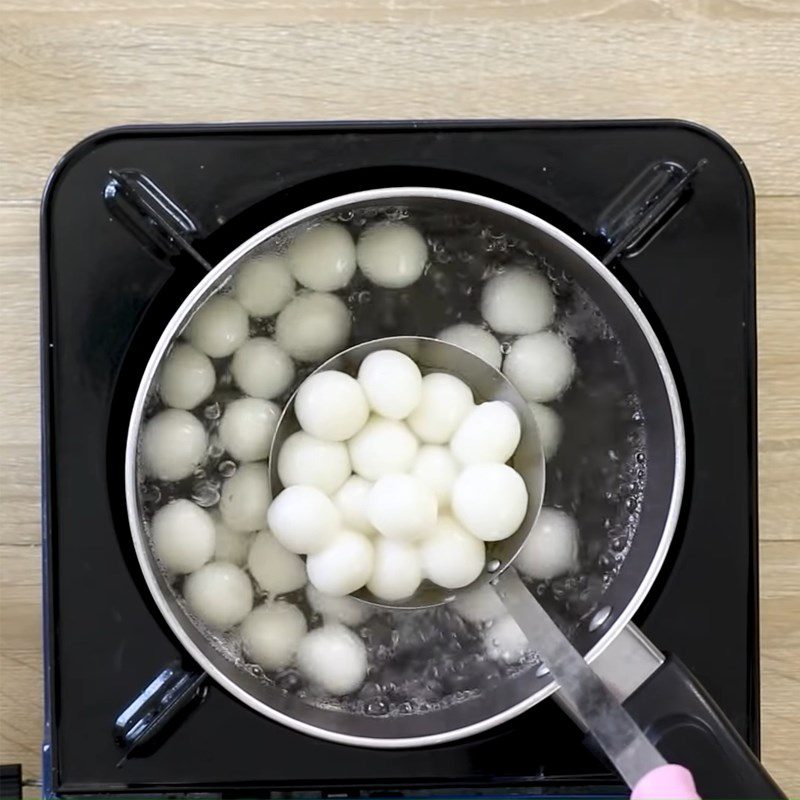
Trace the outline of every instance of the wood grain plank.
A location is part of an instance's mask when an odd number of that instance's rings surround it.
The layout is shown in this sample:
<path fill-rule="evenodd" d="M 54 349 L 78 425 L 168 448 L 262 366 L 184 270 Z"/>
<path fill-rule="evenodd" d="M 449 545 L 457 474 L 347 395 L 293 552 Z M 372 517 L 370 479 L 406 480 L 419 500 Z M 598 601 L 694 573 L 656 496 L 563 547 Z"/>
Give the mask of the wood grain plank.
<path fill-rule="evenodd" d="M 797 668 L 800 650 L 800 543 L 796 542 L 769 542 L 761 544 L 761 608 L 761 698 L 762 720 L 762 759 L 788 797 L 800 797 L 800 772 L 797 768 L 797 755 L 800 742 L 800 674 Z"/>
<path fill-rule="evenodd" d="M 39 481 L 39 416 L 38 207 L 5 206 L 0 206 L 0 280 L 0 362 L 3 370 L 0 379 L 0 507 L 0 543 L 25 545 L 40 542 Z"/>
<path fill-rule="evenodd" d="M 39 546 L 19 547 L 0 544 L 0 635 L 2 643 L 0 650 L 0 763 L 23 763 L 23 776 L 27 779 L 37 779 L 40 774 L 43 687 L 42 682 L 40 577 L 41 551 Z"/>
<path fill-rule="evenodd" d="M 722 3 L 717 14 L 714 5 L 683 2 L 603 3 L 604 14 L 588 14 L 589 3 L 572 2 L 567 13 L 552 3 L 507 3 L 505 12 L 479 20 L 465 16 L 454 3 L 410 5 L 384 3 L 376 22 L 337 18 L 332 5 L 316 4 L 318 17 L 288 11 L 273 16 L 273 5 L 245 8 L 242 1 L 231 14 L 223 3 L 197 15 L 182 8 L 110 7 L 75 12 L 62 2 L 56 11 L 9 10 L 5 14 L 0 39 L 3 60 L 0 189 L 2 198 L 36 199 L 55 160 L 76 141 L 98 129 L 125 122 L 335 118 L 528 117 L 536 118 L 685 117 L 707 124 L 728 138 L 751 166 L 760 194 L 789 195 L 800 186 L 800 116 L 800 66 L 795 52 L 800 35 L 800 5 Z M 448 19 L 436 17 L 447 7 L 454 9 Z M 35 146 L 23 132 L 35 131 Z"/>
<path fill-rule="evenodd" d="M 308 0 L 303 5 L 302 19 L 298 19 L 297 5 L 289 0 L 164 0 L 76 0 L 69 3 L 68 13 L 96 14 L 100 12 L 113 12 L 114 16 L 157 11 L 166 14 L 191 11 L 207 20 L 216 15 L 250 13 L 268 16 L 271 22 L 359 22 L 425 21 L 429 23 L 456 21 L 506 20 L 561 21 L 587 20 L 632 23 L 643 20 L 770 20 L 781 21 L 798 13 L 795 0 L 438 0 Z M 64 0 L 3 0 L 0 6 L 4 11 L 51 14 L 65 12 Z"/>
<path fill-rule="evenodd" d="M 797 334 L 797 321 L 800 316 L 800 230 L 797 223 L 800 218 L 800 198 L 783 199 L 763 198 L 757 204 L 757 290 L 758 346 L 759 458 L 760 523 L 762 540 L 800 539 L 797 511 L 800 506 L 800 351 Z"/>

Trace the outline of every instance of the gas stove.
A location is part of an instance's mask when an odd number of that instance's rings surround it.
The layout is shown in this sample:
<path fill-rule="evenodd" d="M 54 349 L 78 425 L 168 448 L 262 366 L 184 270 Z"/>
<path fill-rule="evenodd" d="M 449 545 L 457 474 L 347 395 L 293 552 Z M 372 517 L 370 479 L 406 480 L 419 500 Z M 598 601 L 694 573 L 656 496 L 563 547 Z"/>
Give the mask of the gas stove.
<path fill-rule="evenodd" d="M 635 620 L 658 647 L 676 654 L 694 672 L 753 749 L 758 752 L 758 636 L 753 195 L 749 177 L 737 154 L 715 134 L 691 124 L 671 121 L 558 123 L 517 121 L 128 127 L 100 133 L 78 145 L 59 164 L 45 192 L 42 211 L 42 305 L 45 658 L 44 792 L 47 797 L 129 795 L 210 797 L 601 796 L 627 795 L 618 778 L 583 742 L 581 733 L 550 700 L 487 734 L 444 746 L 402 751 L 373 751 L 316 740 L 263 718 L 214 685 L 127 758 L 114 738 L 114 722 L 163 669 L 188 659 L 155 608 L 134 555 L 126 515 L 123 479 L 125 435 L 134 395 L 149 354 L 168 320 L 208 267 L 269 222 L 326 197 L 379 186 L 443 186 L 486 194 L 533 212 L 560 227 L 606 261 L 645 311 L 667 351 L 680 389 L 687 427 L 688 473 L 681 519 L 667 564 Z"/>

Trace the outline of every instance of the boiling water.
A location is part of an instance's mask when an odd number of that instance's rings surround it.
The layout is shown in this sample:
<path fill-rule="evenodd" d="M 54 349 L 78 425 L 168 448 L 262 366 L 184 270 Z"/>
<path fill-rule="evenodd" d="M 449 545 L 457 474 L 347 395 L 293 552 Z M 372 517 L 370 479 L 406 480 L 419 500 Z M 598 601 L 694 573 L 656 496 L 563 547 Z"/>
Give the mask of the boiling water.
<path fill-rule="evenodd" d="M 483 283 L 514 264 L 546 275 L 558 301 L 555 328 L 572 344 L 578 367 L 573 385 L 552 405 L 564 422 L 564 434 L 559 450 L 547 466 L 545 505 L 559 507 L 576 517 L 581 534 L 579 572 L 531 586 L 539 597 L 577 625 L 602 605 L 602 596 L 626 556 L 635 532 L 646 479 L 646 462 L 643 417 L 631 374 L 613 332 L 598 308 L 570 277 L 543 260 L 528 244 L 471 216 L 398 208 L 369 209 L 333 216 L 357 237 L 365 225 L 377 220 L 407 220 L 427 235 L 430 262 L 419 281 L 406 289 L 392 290 L 371 285 L 359 271 L 340 295 L 351 309 L 353 324 L 350 345 L 390 335 L 434 335 L 458 321 L 484 324 L 478 310 Z M 485 653 L 484 630 L 465 621 L 449 607 L 417 611 L 376 613 L 356 631 L 367 645 L 369 664 L 366 682 L 360 690 L 345 698 L 322 697 L 292 668 L 268 675 L 245 659 L 236 631 L 219 634 L 196 622 L 216 649 L 253 675 L 320 706 L 376 716 L 431 712 L 475 697 L 539 662 L 533 652 L 513 663 L 491 660 Z M 226 358 L 215 361 L 219 385 L 209 401 L 194 412 L 210 432 L 208 460 L 191 478 L 173 484 L 142 479 L 140 499 L 146 520 L 158 507 L 178 497 L 188 497 L 210 510 L 219 502 L 221 482 L 238 468 L 219 443 L 216 431 L 224 404 L 242 395 L 232 381 Z M 303 609 L 311 628 L 321 624 L 300 590 L 284 598 Z M 251 335 L 273 335 L 275 318 L 251 320 Z M 291 230 L 254 251 L 282 251 L 294 234 Z M 296 383 L 276 402 L 284 404 L 299 383 L 318 365 L 297 365 Z M 150 416 L 162 407 L 154 386 L 145 413 Z M 515 337 L 498 336 L 505 353 Z M 181 604 L 181 581 L 171 583 Z M 219 291 L 229 291 L 229 278 Z M 255 585 L 258 600 L 264 597 Z"/>

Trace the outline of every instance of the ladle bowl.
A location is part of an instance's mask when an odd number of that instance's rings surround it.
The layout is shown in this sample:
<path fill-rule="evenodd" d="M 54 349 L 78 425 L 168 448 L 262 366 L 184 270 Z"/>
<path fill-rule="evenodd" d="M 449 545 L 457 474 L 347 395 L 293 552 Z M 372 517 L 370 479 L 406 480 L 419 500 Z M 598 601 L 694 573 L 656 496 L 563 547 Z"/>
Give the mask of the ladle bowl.
<path fill-rule="evenodd" d="M 532 413 L 525 400 L 502 373 L 474 354 L 460 347 L 437 339 L 417 336 L 397 336 L 368 341 L 348 348 L 321 364 L 312 374 L 336 369 L 356 377 L 361 362 L 371 353 L 381 350 L 395 350 L 406 354 L 417 363 L 423 375 L 435 372 L 444 372 L 459 378 L 470 387 L 477 402 L 502 401 L 512 406 L 521 422 L 521 439 L 510 463 L 523 479 L 528 493 L 528 503 L 525 516 L 519 528 L 509 537 L 503 540 L 486 543 L 486 566 L 481 574 L 467 589 L 492 581 L 509 566 L 523 545 L 535 522 L 542 505 L 545 479 L 545 459 L 538 428 Z M 376 606 L 411 609 L 431 607 L 451 601 L 457 593 L 425 580 L 412 596 L 395 602 L 387 602 L 363 588 L 352 596 Z M 269 462 L 269 483 L 273 498 L 284 488 L 278 473 L 278 455 L 287 438 L 300 429 L 294 410 L 296 391 L 286 404 L 279 419 L 271 447 Z"/>

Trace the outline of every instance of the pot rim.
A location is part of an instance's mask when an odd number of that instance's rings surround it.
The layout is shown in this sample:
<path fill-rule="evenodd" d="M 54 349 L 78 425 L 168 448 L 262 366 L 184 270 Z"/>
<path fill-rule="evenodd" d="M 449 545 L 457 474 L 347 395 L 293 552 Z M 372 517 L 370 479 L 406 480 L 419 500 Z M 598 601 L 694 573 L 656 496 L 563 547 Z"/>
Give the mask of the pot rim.
<path fill-rule="evenodd" d="M 297 731 L 336 743 L 381 749 L 396 749 L 443 744 L 483 732 L 514 718 L 554 693 L 558 686 L 552 681 L 522 701 L 478 722 L 443 732 L 403 738 L 380 738 L 341 733 L 308 723 L 277 710 L 244 690 L 240 684 L 224 675 L 189 636 L 170 606 L 158 583 L 151 559 L 138 501 L 137 468 L 138 441 L 147 396 L 169 346 L 198 305 L 217 290 L 220 283 L 242 257 L 269 238 L 303 221 L 339 208 L 376 200 L 390 200 L 398 197 L 463 202 L 511 217 L 548 235 L 580 258 L 604 279 L 626 307 L 646 339 L 661 375 L 670 410 L 675 449 L 673 477 L 669 506 L 659 544 L 637 589 L 611 625 L 584 657 L 590 664 L 607 648 L 630 621 L 651 588 L 664 562 L 678 522 L 685 479 L 686 448 L 683 419 L 677 387 L 665 353 L 655 332 L 641 309 L 627 290 L 602 262 L 566 233 L 537 216 L 512 205 L 479 194 L 437 187 L 404 187 L 400 186 L 365 190 L 333 197 L 296 211 L 269 225 L 242 243 L 218 263 L 189 294 L 172 317 L 154 348 L 141 379 L 132 410 L 126 445 L 125 488 L 128 518 L 137 559 L 153 599 L 173 633 L 192 657 L 215 681 L 239 700 L 257 712 Z"/>

